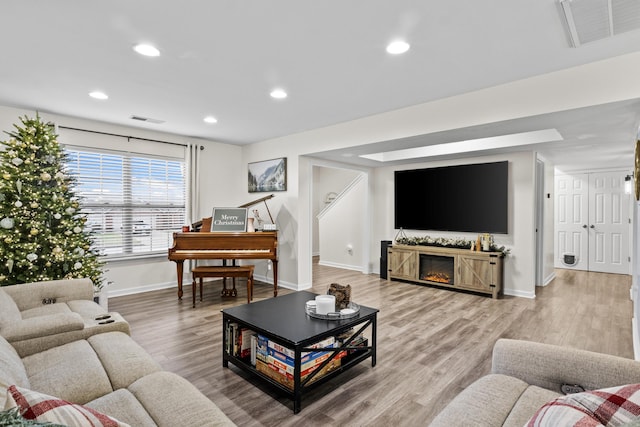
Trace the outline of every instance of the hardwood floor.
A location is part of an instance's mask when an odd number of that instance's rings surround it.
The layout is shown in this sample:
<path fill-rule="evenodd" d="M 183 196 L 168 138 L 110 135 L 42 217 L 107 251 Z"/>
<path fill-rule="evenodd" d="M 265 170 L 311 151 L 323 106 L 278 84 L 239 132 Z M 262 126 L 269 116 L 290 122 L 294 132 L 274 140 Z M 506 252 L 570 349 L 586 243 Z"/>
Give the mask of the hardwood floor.
<path fill-rule="evenodd" d="M 221 344 L 222 316 L 219 310 L 246 302 L 246 286 L 239 284 L 237 298 L 221 298 L 219 282 L 205 284 L 205 298 L 192 309 L 190 286 L 185 286 L 184 300 L 178 301 L 176 289 L 113 298 L 109 299 L 109 310 L 119 312 L 130 322 L 133 336 L 164 368 L 188 379 L 215 403 L 239 426 L 405 426 L 426 425 L 463 388 L 490 370 L 491 349 L 497 338 L 504 337 L 543 342 L 633 358 L 631 323 L 632 305 L 629 295 L 631 276 L 563 270 L 556 270 L 557 278 L 545 288 L 537 288 L 537 298 L 533 300 L 507 296 L 497 300 L 483 296 L 403 283 L 380 280 L 378 276 L 316 265 L 314 269 L 312 291 L 324 294 L 331 283 L 351 284 L 353 301 L 379 309 L 377 365 L 373 369 L 369 360 L 364 362 L 303 397 L 301 413 L 293 415 L 291 402 L 273 389 L 232 366 L 228 369 L 222 367 Z M 271 285 L 257 284 L 253 293 L 256 299 L 272 297 Z M 292 292 L 280 287 L 279 294 Z"/>

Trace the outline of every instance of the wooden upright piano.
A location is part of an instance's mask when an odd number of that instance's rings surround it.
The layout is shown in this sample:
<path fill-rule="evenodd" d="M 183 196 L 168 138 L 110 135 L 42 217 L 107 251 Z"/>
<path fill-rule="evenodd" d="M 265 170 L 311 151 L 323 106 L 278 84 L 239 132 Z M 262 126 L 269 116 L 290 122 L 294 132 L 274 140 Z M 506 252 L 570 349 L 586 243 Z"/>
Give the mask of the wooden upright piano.
<path fill-rule="evenodd" d="M 181 300 L 183 293 L 182 286 L 184 261 L 188 259 L 201 260 L 227 260 L 260 259 L 272 260 L 273 274 L 274 297 L 277 297 L 277 274 L 278 270 L 277 247 L 277 231 L 235 232 L 212 232 L 208 231 L 182 232 L 173 232 L 173 246 L 169 248 L 168 255 L 169 260 L 176 262 L 178 289 L 178 296 Z M 247 207 L 262 201 L 270 199 L 274 196 L 271 195 L 243 205 L 239 207 Z M 192 225 L 192 229 L 196 230 L 203 227 L 203 220 Z"/>

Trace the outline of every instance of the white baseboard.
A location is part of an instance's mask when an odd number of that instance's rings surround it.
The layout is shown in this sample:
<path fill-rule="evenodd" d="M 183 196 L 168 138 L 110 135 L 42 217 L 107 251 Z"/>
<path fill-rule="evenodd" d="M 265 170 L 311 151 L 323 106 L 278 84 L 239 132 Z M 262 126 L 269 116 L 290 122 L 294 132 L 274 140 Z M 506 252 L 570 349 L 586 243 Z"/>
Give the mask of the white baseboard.
<path fill-rule="evenodd" d="M 544 287 L 551 283 L 555 278 L 556 276 L 555 271 L 548 276 L 546 277 L 541 285 L 536 285 L 539 286 Z"/>
<path fill-rule="evenodd" d="M 278 287 L 294 290 L 298 290 L 307 289 L 307 288 L 301 288 L 300 285 L 294 284 L 290 282 L 284 281 L 279 278 L 278 283 Z M 273 277 L 269 277 L 262 275 L 254 275 L 254 280 L 273 285 Z M 309 284 L 308 288 L 311 287 Z"/>
<path fill-rule="evenodd" d="M 532 292 L 527 292 L 511 289 L 504 289 L 503 291 L 504 295 L 514 296 L 519 297 L 533 299 L 535 299 L 536 296 L 534 291 Z"/>
<path fill-rule="evenodd" d="M 151 284 L 140 286 L 123 289 L 107 290 L 108 297 L 115 297 L 148 292 L 170 288 L 176 288 L 177 292 L 177 284 L 175 281 L 162 283 Z M 188 282 L 183 281 L 183 284 L 191 285 L 190 279 Z"/>
<path fill-rule="evenodd" d="M 175 288 L 177 294 L 177 283 L 174 281 L 161 283 L 151 284 L 123 289 L 107 290 L 106 294 L 109 297 L 116 297 L 142 293 L 171 288 Z M 298 285 L 284 281 L 279 279 L 278 287 L 294 290 L 303 290 L 312 288 L 311 284 L 302 285 Z M 254 275 L 254 280 L 273 285 L 273 278 L 259 275 Z M 191 286 L 191 278 L 187 279 L 183 279 L 183 286 Z"/>
<path fill-rule="evenodd" d="M 338 268 L 356 271 L 361 272 L 363 272 L 361 266 L 353 265 L 349 265 L 336 263 L 325 261 L 320 260 L 318 263 L 319 265 Z"/>

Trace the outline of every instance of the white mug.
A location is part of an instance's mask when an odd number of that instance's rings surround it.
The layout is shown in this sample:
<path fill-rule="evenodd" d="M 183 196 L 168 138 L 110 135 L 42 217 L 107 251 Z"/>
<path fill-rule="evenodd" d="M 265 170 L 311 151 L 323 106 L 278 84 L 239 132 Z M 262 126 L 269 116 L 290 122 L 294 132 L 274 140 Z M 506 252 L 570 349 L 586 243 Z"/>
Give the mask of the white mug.
<path fill-rule="evenodd" d="M 316 313 L 325 315 L 329 313 L 335 312 L 335 295 L 319 295 L 315 297 L 316 303 Z"/>

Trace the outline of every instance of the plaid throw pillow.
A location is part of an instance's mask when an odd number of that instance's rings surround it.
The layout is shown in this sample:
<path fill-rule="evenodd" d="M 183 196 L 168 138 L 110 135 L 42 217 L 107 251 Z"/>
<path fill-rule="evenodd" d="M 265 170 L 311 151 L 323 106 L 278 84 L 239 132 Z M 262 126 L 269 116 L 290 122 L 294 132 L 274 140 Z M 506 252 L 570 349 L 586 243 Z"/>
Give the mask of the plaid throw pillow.
<path fill-rule="evenodd" d="M 24 418 L 41 422 L 46 422 L 73 427 L 129 427 L 128 425 L 120 422 L 106 415 L 100 413 L 90 408 L 76 404 L 41 393 L 11 385 L 7 391 L 7 400 L 4 408 L 18 407 L 20 412 Z"/>
<path fill-rule="evenodd" d="M 556 399 L 546 404 L 536 412 L 526 425 L 530 427 L 538 427 L 551 426 L 555 427 L 564 426 L 597 427 L 601 426 L 612 427 L 631 425 L 640 420 L 640 384 L 633 384 L 567 395 Z"/>

